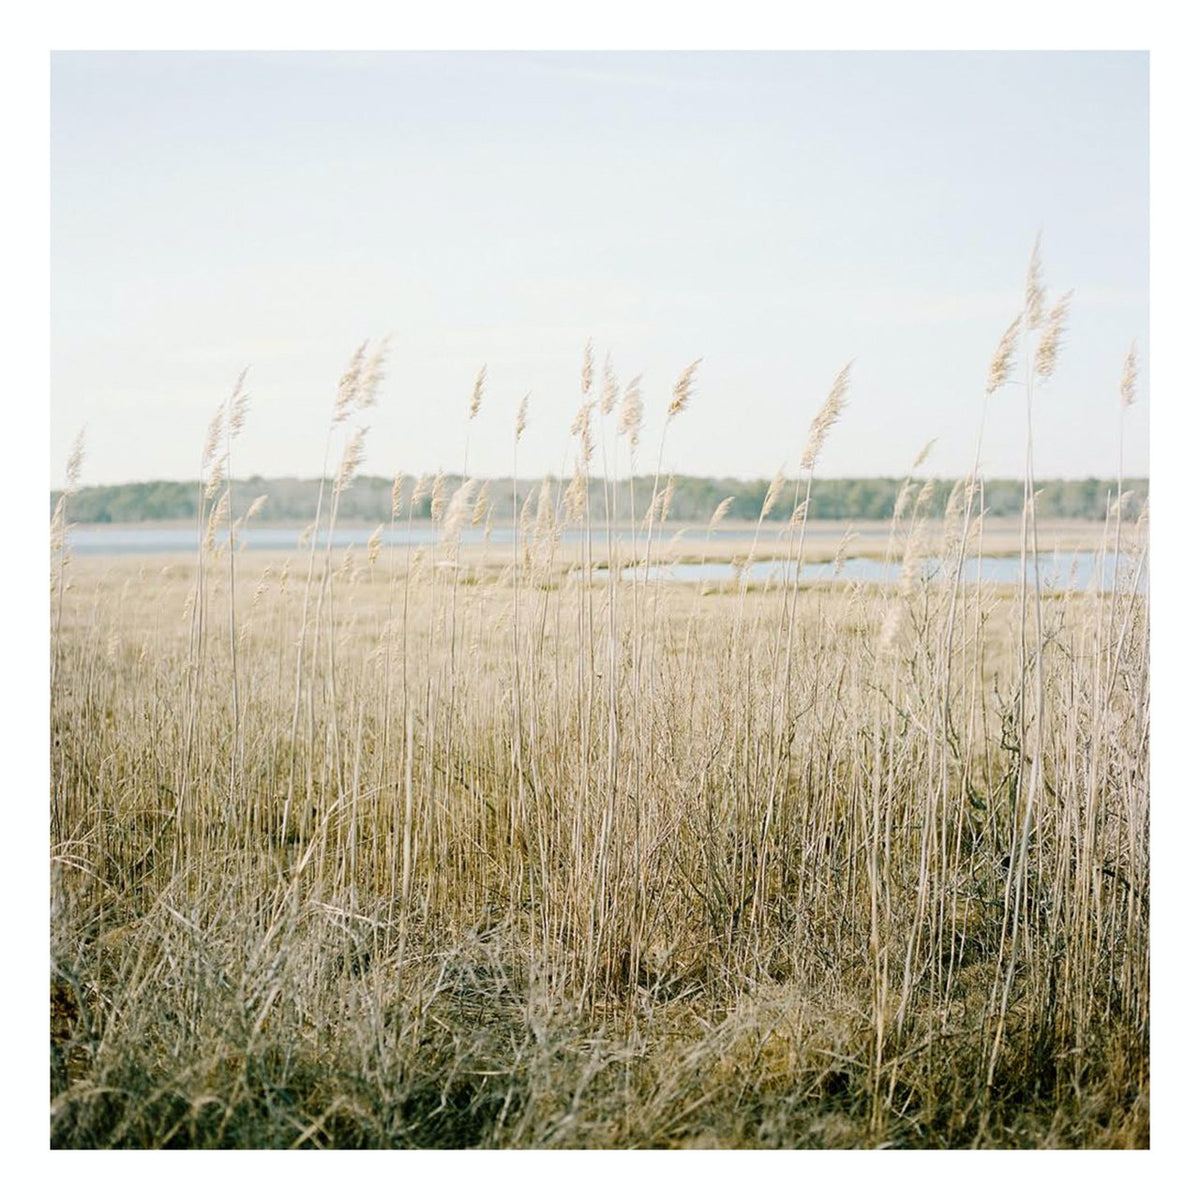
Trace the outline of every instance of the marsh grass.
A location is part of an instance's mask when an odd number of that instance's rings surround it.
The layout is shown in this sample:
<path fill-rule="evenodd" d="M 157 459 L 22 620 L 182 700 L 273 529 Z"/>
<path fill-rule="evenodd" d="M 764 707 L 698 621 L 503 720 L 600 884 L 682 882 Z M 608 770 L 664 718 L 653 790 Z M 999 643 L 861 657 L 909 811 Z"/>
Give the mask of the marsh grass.
<path fill-rule="evenodd" d="M 429 551 L 319 553 L 315 534 L 303 569 L 210 543 L 194 564 L 63 562 L 53 585 L 51 1139 L 53 1146 L 627 1147 L 634 1146 L 1140 1146 L 1148 1143 L 1148 619 L 1145 593 L 1129 578 L 1112 593 L 1001 589 L 970 578 L 987 519 L 975 465 L 945 512 L 930 512 L 928 491 L 898 504 L 890 553 L 909 567 L 895 586 L 809 586 L 804 579 L 804 497 L 785 536 L 792 569 L 764 587 L 709 591 L 651 580 L 644 568 L 670 506 L 668 476 L 629 540 L 616 537 L 617 463 L 633 465 L 644 413 L 638 380 L 621 393 L 610 363 L 597 390 L 589 344 L 575 432 L 577 488 L 545 486 L 522 514 L 512 549 L 460 562 L 458 531 L 489 519 L 486 492 L 445 496 L 440 479 L 395 489 L 394 523 L 432 488 L 442 541 Z M 329 436 L 375 390 L 384 358 L 360 349 L 339 389 Z M 849 394 L 844 371 L 797 449 L 810 496 L 817 452 Z M 569 517 L 600 533 L 611 569 L 595 576 L 590 537 L 574 549 L 560 536 Z M 697 382 L 694 363 L 663 403 L 668 420 L 682 419 Z M 357 450 L 351 434 L 324 513 L 327 535 Z M 1145 521 L 1111 531 L 1144 573 Z M 1024 339 L 1031 407 L 1045 360 L 1032 333 Z M 605 511 L 584 510 L 598 437 Z M 951 568 L 936 581 L 915 569 L 931 547 Z M 514 425 L 514 478 L 527 409 Z M 1010 384 L 993 363 L 987 394 Z M 483 400 L 481 371 L 467 416 Z"/>

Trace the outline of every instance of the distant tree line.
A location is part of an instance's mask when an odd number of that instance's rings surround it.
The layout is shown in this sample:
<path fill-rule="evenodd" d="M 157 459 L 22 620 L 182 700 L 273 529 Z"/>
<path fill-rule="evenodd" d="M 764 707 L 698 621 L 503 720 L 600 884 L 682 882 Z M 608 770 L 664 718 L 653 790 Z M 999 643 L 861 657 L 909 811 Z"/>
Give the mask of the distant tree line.
<path fill-rule="evenodd" d="M 81 488 L 70 499 L 69 518 L 73 523 L 100 524 L 195 520 L 200 496 L 197 482 L 157 481 Z M 721 501 L 731 496 L 728 520 L 758 520 L 771 481 L 683 476 L 675 477 L 669 519 L 706 524 Z M 808 515 L 815 519 L 887 520 L 892 516 L 904 479 L 890 477 L 815 480 Z M 233 483 L 233 512 L 237 519 L 260 494 L 267 497 L 255 521 L 304 524 L 314 519 L 319 480 L 253 477 Z M 1117 495 L 1115 478 L 1038 481 L 1038 514 L 1051 518 L 1102 520 Z M 349 523 L 386 523 L 392 516 L 393 479 L 360 475 L 341 495 L 338 518 Z M 1024 482 L 1014 479 L 984 480 L 986 508 L 994 516 L 1020 515 Z M 400 491 L 400 520 L 430 518 L 434 480 L 405 480 Z M 494 524 L 511 524 L 514 519 L 514 485 L 511 479 L 488 480 L 485 495 Z M 615 520 L 626 522 L 630 519 L 630 481 L 626 478 L 608 489 L 607 504 Z M 796 483 L 787 481 L 766 520 L 786 521 L 793 512 Z M 653 478 L 641 475 L 633 480 L 633 505 L 640 520 L 652 499 Z M 516 514 L 527 502 L 535 508 L 543 480 L 516 480 Z M 1148 496 L 1147 478 L 1124 480 L 1124 490 L 1131 494 L 1126 511 L 1138 512 Z M 932 480 L 929 511 L 944 510 L 954 486 L 954 480 Z M 594 519 L 605 514 L 606 497 L 603 482 L 593 479 L 589 490 Z M 440 480 L 438 492 L 448 500 L 462 479 L 447 475 Z M 560 496 L 568 482 L 551 480 L 552 495 Z M 52 514 L 60 493 L 52 491 L 49 508 Z M 411 503 L 415 488 L 419 492 L 416 505 Z"/>

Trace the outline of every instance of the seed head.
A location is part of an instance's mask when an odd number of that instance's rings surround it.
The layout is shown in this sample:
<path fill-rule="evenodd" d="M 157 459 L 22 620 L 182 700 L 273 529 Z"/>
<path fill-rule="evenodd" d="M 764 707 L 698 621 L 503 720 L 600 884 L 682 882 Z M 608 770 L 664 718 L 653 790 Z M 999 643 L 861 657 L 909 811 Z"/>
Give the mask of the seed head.
<path fill-rule="evenodd" d="M 667 415 L 668 421 L 683 412 L 690 401 L 695 374 L 702 360 L 698 358 L 682 372 L 675 384 Z"/>
<path fill-rule="evenodd" d="M 374 405 L 377 401 L 378 389 L 385 375 L 384 367 L 390 346 L 390 338 L 385 336 L 367 361 L 361 373 L 356 396 L 356 408 L 360 410 Z"/>
<path fill-rule="evenodd" d="M 800 466 L 802 470 L 812 470 L 829 431 L 839 418 L 845 406 L 851 365 L 847 364 L 836 377 L 824 404 L 811 425 L 807 444 L 801 457 Z"/>
<path fill-rule="evenodd" d="M 384 527 L 381 523 L 371 535 L 367 543 L 367 558 L 370 565 L 374 566 L 378 559 L 382 545 L 383 531 Z"/>
<path fill-rule="evenodd" d="M 530 395 L 527 393 L 520 402 L 517 413 L 515 432 L 515 440 L 519 442 L 526 427 L 528 406 Z"/>
<path fill-rule="evenodd" d="M 239 375 L 227 404 L 229 415 L 229 421 L 228 430 L 230 438 L 236 437 L 241 431 L 244 425 L 249 406 L 249 396 L 244 387 L 244 382 L 248 371 L 246 367 Z"/>
<path fill-rule="evenodd" d="M 710 520 L 708 528 L 709 532 L 713 531 L 727 515 L 734 501 L 734 496 L 728 496 L 721 501 L 715 509 Z"/>
<path fill-rule="evenodd" d="M 202 452 L 201 469 L 203 473 L 214 460 L 218 446 L 223 436 L 225 416 L 225 406 L 223 402 L 217 409 L 209 423 Z"/>
<path fill-rule="evenodd" d="M 1012 322 L 1002 336 L 995 351 L 989 368 L 985 394 L 989 396 L 1010 380 L 1012 370 L 1017 338 L 1020 328 L 1022 317 L 1018 316 Z"/>
<path fill-rule="evenodd" d="M 410 499 L 410 508 L 414 507 L 418 504 L 429 494 L 430 478 L 428 474 L 422 474 L 417 480 L 414 486 L 413 493 Z"/>
<path fill-rule="evenodd" d="M 1024 317 L 1029 329 L 1037 329 L 1042 322 L 1045 297 L 1045 291 L 1042 279 L 1042 270 L 1040 252 L 1041 233 L 1039 232 L 1035 239 L 1027 273 Z"/>
<path fill-rule="evenodd" d="M 602 414 L 606 416 L 610 415 L 614 408 L 619 394 L 619 383 L 610 357 L 606 355 L 603 371 L 603 378 L 601 400 L 600 406 Z"/>
<path fill-rule="evenodd" d="M 476 378 L 470 403 L 468 420 L 473 421 L 478 414 L 482 401 L 487 368 L 485 364 L 479 371 Z"/>
<path fill-rule="evenodd" d="M 590 463 L 594 452 L 594 441 L 591 429 L 591 415 L 593 406 L 593 402 L 586 402 L 579 409 L 572 423 L 570 430 L 571 434 L 579 437 L 582 457 L 584 464 Z"/>
<path fill-rule="evenodd" d="M 435 522 L 440 520 L 445 508 L 445 478 L 444 473 L 440 471 L 432 481 L 430 497 L 431 501 L 431 517 Z"/>
<path fill-rule="evenodd" d="M 442 532 L 443 541 L 453 541 L 471 514 L 474 495 L 477 484 L 474 480 L 466 479 L 455 491 L 448 505 Z"/>
<path fill-rule="evenodd" d="M 1069 291 L 1057 302 L 1046 317 L 1044 329 L 1035 354 L 1035 373 L 1042 379 L 1050 378 L 1054 370 L 1066 325 L 1066 320 L 1072 295 Z"/>
<path fill-rule="evenodd" d="M 258 515 L 264 506 L 268 498 L 267 494 L 263 494 L 256 497 L 251 503 L 242 519 L 243 523 L 251 520 Z"/>
<path fill-rule="evenodd" d="M 768 487 L 760 513 L 760 520 L 764 520 L 774 508 L 783 489 L 785 481 L 783 470 L 780 469 Z"/>
<path fill-rule="evenodd" d="M 67 493 L 73 493 L 78 486 L 84 457 L 84 441 L 85 429 L 81 429 L 74 440 L 69 453 L 66 466 L 66 489 Z"/>
<path fill-rule="evenodd" d="M 632 450 L 637 447 L 644 418 L 644 408 L 641 395 L 641 374 L 633 378 L 626 387 L 618 419 L 618 434 L 626 436 Z"/>
<path fill-rule="evenodd" d="M 572 480 L 564 496 L 564 505 L 566 520 L 572 524 L 578 524 L 586 514 L 588 496 L 586 482 L 582 463 L 577 459 L 576 468 Z"/>
<path fill-rule="evenodd" d="M 368 342 L 364 341 L 356 348 L 338 385 L 333 410 L 332 422 L 335 426 L 345 420 L 355 408 L 364 367 Z"/>
<path fill-rule="evenodd" d="M 472 525 L 479 525 L 488 514 L 490 507 L 488 496 L 488 485 L 485 481 L 479 488 L 472 511 L 471 518 Z"/>
<path fill-rule="evenodd" d="M 1138 370 L 1136 341 L 1132 343 L 1124 364 L 1120 387 L 1121 404 L 1125 408 L 1131 407 L 1134 402 Z"/>
<path fill-rule="evenodd" d="M 338 497 L 349 485 L 365 458 L 365 439 L 367 428 L 359 427 L 347 442 L 341 463 L 334 482 L 333 495 Z"/>
<path fill-rule="evenodd" d="M 585 346 L 581 375 L 581 393 L 586 397 L 591 393 L 594 377 L 594 357 L 592 340 L 589 338 Z"/>

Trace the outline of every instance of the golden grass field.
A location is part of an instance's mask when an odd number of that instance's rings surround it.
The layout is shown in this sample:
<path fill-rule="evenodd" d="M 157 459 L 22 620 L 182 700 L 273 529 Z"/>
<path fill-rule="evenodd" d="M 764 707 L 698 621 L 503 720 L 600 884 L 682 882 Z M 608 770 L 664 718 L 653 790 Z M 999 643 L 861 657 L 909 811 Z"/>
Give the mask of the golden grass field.
<path fill-rule="evenodd" d="M 461 529 L 488 518 L 474 485 L 436 499 L 437 547 L 326 550 L 340 495 L 362 454 L 351 433 L 309 547 L 287 558 L 225 549 L 215 537 L 191 559 L 56 558 L 52 590 L 51 835 L 51 1144 L 57 1147 L 1139 1147 L 1149 1144 L 1149 640 L 1145 512 L 1060 536 L 1123 552 L 1125 565 L 1113 592 L 978 584 L 971 566 L 982 550 L 1048 548 L 1032 493 L 1024 522 L 991 529 L 975 471 L 939 513 L 917 482 L 906 486 L 893 523 L 871 531 L 873 552 L 903 566 L 895 583 L 809 585 L 795 565 L 810 561 L 803 494 L 767 500 L 796 510 L 783 533 L 715 530 L 704 554 L 754 556 L 767 544 L 794 565 L 768 585 L 660 583 L 645 574 L 645 551 L 667 555 L 670 481 L 664 477 L 622 578 L 594 570 L 614 527 L 578 504 L 616 396 L 593 400 L 588 354 L 574 483 L 544 489 L 510 548 L 461 548 Z M 246 399 L 239 389 L 213 425 L 199 532 L 234 527 L 223 487 Z M 340 388 L 330 435 L 368 398 L 379 369 L 360 353 Z M 800 464 L 807 476 L 846 396 L 844 372 L 815 420 Z M 1056 318 L 1026 309 L 1031 404 Z M 626 393 L 614 432 L 634 445 L 641 415 Z M 989 375 L 989 395 L 1012 375 L 1012 329 Z M 669 420 L 688 406 L 692 367 L 671 396 Z M 592 530 L 592 542 L 563 542 L 568 524 Z M 918 569 L 931 556 L 948 567 L 936 581 Z"/>

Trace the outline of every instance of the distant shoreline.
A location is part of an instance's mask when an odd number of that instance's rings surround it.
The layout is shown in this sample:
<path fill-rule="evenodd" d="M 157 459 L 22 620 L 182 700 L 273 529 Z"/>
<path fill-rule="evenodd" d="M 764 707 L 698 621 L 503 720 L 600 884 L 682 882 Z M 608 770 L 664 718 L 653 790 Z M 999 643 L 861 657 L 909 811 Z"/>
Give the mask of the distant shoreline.
<path fill-rule="evenodd" d="M 704 523 L 670 522 L 655 529 L 649 557 L 656 563 L 675 562 L 685 564 L 784 561 L 799 552 L 799 535 L 784 523 L 729 521 L 710 532 Z M 193 559 L 198 549 L 196 522 L 177 521 L 73 524 L 67 537 L 71 554 L 89 558 Z M 874 521 L 811 520 L 804 529 L 803 559 L 813 566 L 843 558 L 882 561 L 899 553 L 910 532 L 908 522 Z M 1093 554 L 1112 547 L 1112 527 L 1097 521 L 1046 519 L 1038 522 L 1039 552 L 1051 555 Z M 296 522 L 255 522 L 239 533 L 238 557 L 259 559 L 308 553 L 300 538 L 308 527 Z M 466 526 L 459 532 L 457 553 L 463 564 L 508 563 L 513 553 L 514 525 Z M 440 545 L 439 527 L 429 520 L 383 523 L 381 538 L 385 551 L 419 551 Z M 985 521 L 980 546 L 971 545 L 968 558 L 978 550 L 989 558 L 1012 558 L 1022 553 L 1021 521 L 1017 518 L 999 517 Z M 346 520 L 337 524 L 332 545 L 336 552 L 362 554 L 380 524 Z M 571 525 L 560 530 L 558 556 L 564 570 L 580 560 L 584 528 Z M 645 531 L 640 527 L 632 538 L 628 524 L 617 524 L 612 532 L 624 560 L 645 557 Z M 609 533 L 605 528 L 592 528 L 592 562 L 597 566 L 607 562 Z M 937 558 L 943 538 L 943 520 L 927 524 L 928 554 Z M 323 525 L 316 535 L 317 551 L 324 552 L 328 527 Z M 228 531 L 223 528 L 216 535 L 217 546 L 225 545 Z"/>
<path fill-rule="evenodd" d="M 909 513 L 916 504 L 934 522 L 948 509 L 962 505 L 961 479 L 825 478 L 814 481 L 810 494 L 806 480 L 744 480 L 681 475 L 670 477 L 669 515 L 672 521 L 707 527 L 716 511 L 725 513 L 721 528 L 744 529 L 762 523 L 764 530 L 787 525 L 800 498 L 807 497 L 809 522 L 890 522 L 898 504 Z M 511 479 L 467 480 L 452 474 L 436 480 L 403 478 L 399 485 L 384 477 L 358 476 L 339 498 L 339 524 L 344 528 L 388 526 L 395 511 L 398 524 L 429 522 L 434 511 L 465 487 L 474 513 L 489 515 L 495 526 L 512 525 L 550 506 L 556 510 L 572 490 L 569 480 Z M 199 484 L 176 481 L 153 481 L 139 484 L 82 486 L 66 498 L 66 520 L 78 525 L 187 527 L 208 518 L 217 497 L 202 501 Z M 260 529 L 308 525 L 319 507 L 327 514 L 319 480 L 251 478 L 231 481 L 229 497 L 235 519 L 263 498 L 251 524 Z M 1119 491 L 1116 478 L 1096 478 L 1080 480 L 1045 479 L 1036 481 L 1039 521 L 1103 521 Z M 637 475 L 633 480 L 593 477 L 586 487 L 594 522 L 599 514 L 616 527 L 628 527 L 632 516 L 638 523 L 667 489 L 667 480 Z M 986 507 L 990 520 L 1019 519 L 1025 503 L 1025 480 L 988 478 L 975 502 Z M 1129 515 L 1140 511 L 1149 496 L 1149 480 L 1133 477 L 1121 481 Z M 49 510 L 52 516 L 63 494 L 52 489 Z"/>
<path fill-rule="evenodd" d="M 70 522 L 72 528 L 90 532 L 152 530 L 196 530 L 196 519 L 174 519 L 112 522 Z M 813 518 L 806 522 L 807 532 L 828 531 L 888 532 L 893 523 L 891 519 Z M 1039 532 L 1055 529 L 1087 531 L 1102 531 L 1105 523 L 1096 519 L 1047 517 L 1038 519 Z M 753 534 L 758 525 L 756 521 L 727 519 L 722 521 L 713 534 L 714 540 L 730 534 Z M 347 531 L 363 530 L 370 533 L 382 524 L 386 530 L 392 523 L 350 518 L 337 521 L 337 529 Z M 285 520 L 253 521 L 252 527 L 261 530 L 296 530 L 298 534 L 306 528 L 306 522 Z M 1019 531 L 1021 523 L 1019 516 L 990 516 L 985 519 L 985 529 Z M 665 535 L 685 530 L 706 530 L 705 522 L 672 520 L 654 527 Z M 428 518 L 406 518 L 396 518 L 396 529 L 432 530 L 438 526 Z M 787 521 L 763 520 L 760 537 L 767 538 L 786 529 Z M 507 521 L 494 523 L 495 530 L 511 530 L 515 525 Z M 618 522 L 613 527 L 619 532 L 628 532 L 629 524 Z M 593 527 L 593 538 L 604 537 L 604 529 Z M 905 518 L 896 523 L 901 529 L 908 523 Z M 565 528 L 580 530 L 582 526 L 570 525 Z M 322 520 L 319 528 L 326 529 L 328 523 Z"/>

